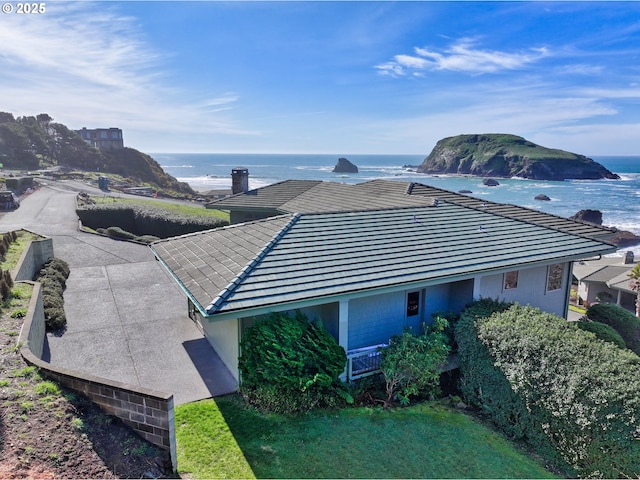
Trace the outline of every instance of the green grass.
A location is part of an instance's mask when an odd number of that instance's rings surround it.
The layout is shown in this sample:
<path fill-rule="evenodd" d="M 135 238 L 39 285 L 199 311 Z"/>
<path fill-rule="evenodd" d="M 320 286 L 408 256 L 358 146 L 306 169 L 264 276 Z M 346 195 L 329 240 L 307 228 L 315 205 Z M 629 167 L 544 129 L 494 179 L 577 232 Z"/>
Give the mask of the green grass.
<path fill-rule="evenodd" d="M 5 258 L 0 265 L 3 270 L 12 270 L 16 265 L 21 256 L 23 251 L 32 240 L 42 239 L 41 236 L 24 230 L 20 230 L 16 232 L 17 234 L 17 240 L 11 243 L 5 254 Z"/>
<path fill-rule="evenodd" d="M 539 464 L 519 451 L 501 436 L 476 422 L 471 418 L 434 402 L 385 411 L 381 409 L 355 408 L 329 412 L 319 412 L 297 417 L 261 414 L 245 408 L 237 397 L 222 397 L 176 407 L 176 427 L 179 473 L 195 478 L 349 478 L 556 478 Z"/>
<path fill-rule="evenodd" d="M 168 202 L 150 199 L 143 199 L 119 198 L 107 196 L 108 197 L 98 197 L 96 196 L 92 199 L 97 203 L 111 203 L 134 204 L 145 205 L 184 215 L 209 216 L 223 219 L 229 221 L 229 214 L 220 210 L 208 209 L 199 204 L 193 204 L 182 202 Z"/>

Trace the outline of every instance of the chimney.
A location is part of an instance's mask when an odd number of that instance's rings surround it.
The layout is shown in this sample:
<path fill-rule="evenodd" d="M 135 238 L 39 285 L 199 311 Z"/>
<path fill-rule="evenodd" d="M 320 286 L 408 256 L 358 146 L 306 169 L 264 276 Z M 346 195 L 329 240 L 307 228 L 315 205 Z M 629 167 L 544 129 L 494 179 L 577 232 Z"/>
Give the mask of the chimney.
<path fill-rule="evenodd" d="M 624 260 L 623 262 L 625 265 L 634 263 L 634 255 L 633 251 L 627 251 L 624 256 Z"/>
<path fill-rule="evenodd" d="M 232 194 L 245 193 L 249 190 L 248 179 L 249 181 L 249 173 L 247 168 L 241 167 L 237 167 L 232 169 Z"/>

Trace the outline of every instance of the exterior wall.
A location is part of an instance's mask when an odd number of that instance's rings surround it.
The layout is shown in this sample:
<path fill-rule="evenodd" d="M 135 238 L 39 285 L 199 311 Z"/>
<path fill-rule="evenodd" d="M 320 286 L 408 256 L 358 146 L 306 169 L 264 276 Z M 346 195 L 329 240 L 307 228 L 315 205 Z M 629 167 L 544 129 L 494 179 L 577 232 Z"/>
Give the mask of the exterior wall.
<path fill-rule="evenodd" d="M 221 321 L 203 321 L 202 326 L 206 337 L 224 363 L 237 381 L 239 381 L 238 359 L 239 355 L 239 345 L 240 341 L 239 334 L 239 321 L 236 319 Z"/>
<path fill-rule="evenodd" d="M 119 149 L 124 147 L 122 130 L 118 128 L 106 128 L 88 129 L 84 127 L 80 130 L 76 130 L 83 140 L 94 147 L 101 150 L 112 149 Z"/>
<path fill-rule="evenodd" d="M 264 212 L 260 211 L 252 211 L 234 210 L 230 210 L 230 223 L 231 225 L 253 221 L 272 217 L 278 213 L 274 211 L 268 211 Z"/>
<path fill-rule="evenodd" d="M 562 286 L 559 290 L 547 291 L 547 266 L 542 266 L 518 270 L 518 288 L 504 289 L 504 273 L 483 276 L 480 280 L 480 296 L 484 298 L 492 298 L 510 302 L 517 302 L 524 305 L 528 304 L 550 313 L 565 317 L 566 313 L 566 299 L 570 269 L 570 264 L 565 263 Z"/>
<path fill-rule="evenodd" d="M 33 240 L 27 248 L 23 252 L 12 274 L 12 278 L 16 281 L 20 281 L 25 280 L 29 281 L 33 280 L 35 275 L 49 259 L 54 256 L 53 241 L 51 238 L 44 238 L 40 240 Z"/>
<path fill-rule="evenodd" d="M 320 320 L 327 331 L 337 340 L 339 339 L 339 302 L 334 302 L 325 304 L 299 309 L 304 314 L 311 320 Z"/>
<path fill-rule="evenodd" d="M 390 337 L 403 331 L 405 327 L 419 326 L 421 318 L 411 322 L 418 325 L 410 325 L 406 316 L 406 291 L 400 291 L 379 295 L 350 299 L 349 304 L 349 324 L 348 345 L 350 350 L 388 342 Z"/>

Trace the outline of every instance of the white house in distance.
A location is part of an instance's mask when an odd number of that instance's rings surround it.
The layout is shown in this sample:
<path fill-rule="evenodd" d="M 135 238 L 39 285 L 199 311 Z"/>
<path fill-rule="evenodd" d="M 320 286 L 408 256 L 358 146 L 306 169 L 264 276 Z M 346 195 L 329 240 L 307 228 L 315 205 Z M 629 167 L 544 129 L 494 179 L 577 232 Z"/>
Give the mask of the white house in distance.
<path fill-rule="evenodd" d="M 635 313 L 635 301 L 638 294 L 631 289 L 629 273 L 638 263 L 632 251 L 627 251 L 623 257 L 603 257 L 575 262 L 572 275 L 578 280 L 578 297 L 581 304 L 586 305 L 596 302 L 614 303 Z"/>
<path fill-rule="evenodd" d="M 261 197 L 274 216 L 154 242 L 151 249 L 187 295 L 189 316 L 200 325 L 205 335 L 238 382 L 239 346 L 244 329 L 271 312 L 301 310 L 311 319 L 318 318 L 348 353 L 373 348 L 409 327 L 419 332 L 423 322 L 429 322 L 434 312 L 460 310 L 473 299 L 496 298 L 531 305 L 565 317 L 568 309 L 572 262 L 616 251 L 616 246 L 605 241 L 610 230 L 514 206 L 490 203 L 467 196 L 408 182 L 376 181 L 357 185 L 317 182 L 305 189 L 298 180 L 294 195 L 280 183 L 270 189 L 278 194 L 270 197 L 268 187 L 236 195 L 215 203 L 253 201 Z M 283 213 L 284 207 L 276 205 L 276 196 L 290 205 L 297 203 L 301 210 Z M 259 206 L 248 207 L 252 216 L 262 215 Z"/>

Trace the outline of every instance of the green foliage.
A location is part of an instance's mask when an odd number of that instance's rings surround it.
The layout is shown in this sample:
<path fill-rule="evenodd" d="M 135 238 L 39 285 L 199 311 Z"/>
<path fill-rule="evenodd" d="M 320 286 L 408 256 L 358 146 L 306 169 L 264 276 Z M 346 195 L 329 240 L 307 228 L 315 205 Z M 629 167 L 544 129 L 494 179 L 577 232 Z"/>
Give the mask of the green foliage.
<path fill-rule="evenodd" d="M 598 339 L 612 343 L 620 348 L 626 348 L 626 344 L 623 338 L 610 326 L 603 323 L 591 321 L 580 321 L 575 323 L 576 326 L 581 329 L 595 334 Z"/>
<path fill-rule="evenodd" d="M 406 331 L 400 335 L 396 335 L 391 338 L 388 346 L 382 350 L 381 372 L 384 378 L 386 397 L 383 403 L 387 409 L 395 399 L 405 406 L 410 403 L 410 397 L 420 395 L 433 398 L 440 392 L 439 381 L 442 366 L 446 361 L 450 349 L 448 339 L 444 332 L 449 323 L 442 317 L 436 317 L 434 324 L 423 334 L 418 336 Z"/>
<path fill-rule="evenodd" d="M 273 313 L 265 320 L 247 329 L 243 334 L 239 364 L 242 381 L 241 391 L 249 402 L 266 411 L 283 412 L 293 412 L 306 411 L 316 407 L 333 407 L 342 404 L 349 399 L 338 377 L 343 373 L 346 362 L 346 355 L 343 349 L 319 322 L 309 322 L 306 316 L 297 310 L 294 316 L 283 313 Z"/>
<path fill-rule="evenodd" d="M 66 280 L 70 274 L 70 270 L 66 262 L 57 258 L 52 258 L 46 262 L 34 279 L 42 284 L 42 295 L 46 328 L 50 331 L 60 330 L 66 326 L 66 316 L 64 310 L 64 304 L 63 293 L 66 286 Z"/>
<path fill-rule="evenodd" d="M 140 181 L 152 183 L 158 187 L 186 194 L 196 194 L 187 183 L 179 182 L 162 170 L 161 166 L 150 156 L 131 148 L 125 148 L 106 151 L 100 151 L 85 142 L 79 135 L 62 124 L 53 122 L 52 118 L 46 114 L 14 118 L 11 113 L 0 112 L 0 157 L 5 168 L 34 170 L 42 166 L 62 165 L 86 171 L 117 174 Z"/>
<path fill-rule="evenodd" d="M 136 235 L 125 230 L 119 227 L 111 226 L 106 229 L 107 235 L 113 238 L 128 240 L 132 240 L 136 238 Z"/>
<path fill-rule="evenodd" d="M 628 348 L 640 356 L 640 320 L 625 309 L 615 304 L 593 304 L 587 310 L 587 318 L 595 322 L 603 323 L 612 327 L 622 338 L 625 342 Z"/>
<path fill-rule="evenodd" d="M 76 212 L 83 225 L 96 230 L 106 228 L 109 235 L 112 228 L 119 228 L 117 235 L 125 231 L 130 239 L 135 239 L 136 236 L 152 236 L 160 238 L 166 238 L 219 227 L 229 224 L 225 220 L 207 215 L 198 216 L 194 215 L 185 215 L 146 205 L 136 204 L 111 203 L 87 205 L 77 209 Z M 126 238 L 121 236 L 117 238 Z"/>
<path fill-rule="evenodd" d="M 632 353 L 596 339 L 592 334 L 576 328 L 561 318 L 530 307 L 515 305 L 491 315 L 478 316 L 472 307 L 463 313 L 456 332 L 458 339 L 463 382 L 462 389 L 468 401 L 484 410 L 501 429 L 511 437 L 523 439 L 548 460 L 567 465 L 580 477 L 637 477 L 640 473 L 640 359 Z"/>
<path fill-rule="evenodd" d="M 228 478 L 378 478 L 555 478 L 539 462 L 526 456 L 497 433 L 468 416 L 434 402 L 424 402 L 401 409 L 387 410 L 380 408 L 347 408 L 330 412 L 319 410 L 300 416 L 266 414 L 248 407 L 234 394 L 175 406 L 178 476 L 199 479 Z"/>

